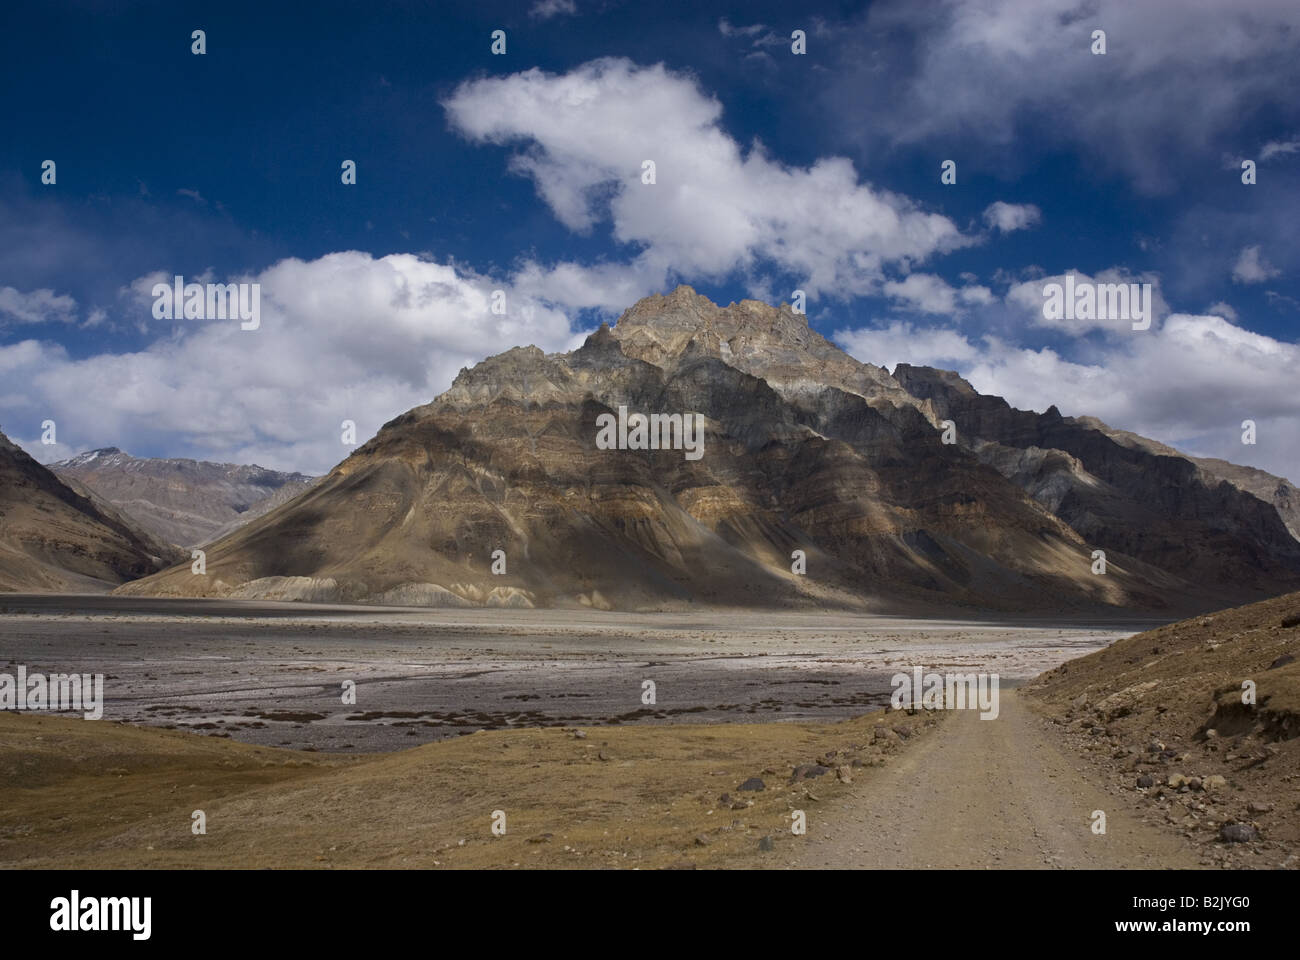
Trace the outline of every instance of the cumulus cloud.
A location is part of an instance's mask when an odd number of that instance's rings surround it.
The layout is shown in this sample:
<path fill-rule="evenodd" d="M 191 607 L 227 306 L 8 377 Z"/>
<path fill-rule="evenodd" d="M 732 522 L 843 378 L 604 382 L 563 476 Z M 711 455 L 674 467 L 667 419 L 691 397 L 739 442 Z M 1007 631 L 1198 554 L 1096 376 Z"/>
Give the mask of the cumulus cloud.
<path fill-rule="evenodd" d="M 915 273 L 910 275 L 901 281 L 889 281 L 884 284 L 883 291 L 886 295 L 919 312 L 934 314 L 953 314 L 956 310 L 956 291 L 945 281 L 936 275 Z"/>
<path fill-rule="evenodd" d="M 459 267 L 403 254 L 376 258 L 361 252 L 342 252 L 311 261 L 286 259 L 255 275 L 232 279 L 261 283 L 261 328 L 244 332 L 237 321 L 177 321 L 151 345 L 139 351 L 73 358 L 59 345 L 29 339 L 0 347 L 0 399 L 15 437 L 38 436 L 40 420 L 55 419 L 63 448 L 25 447 L 48 462 L 76 449 L 112 444 L 137 453 L 160 447 L 165 453 L 317 472 L 328 470 L 351 451 L 340 442 L 342 420 L 353 420 L 362 441 L 395 415 L 432 399 L 449 385 L 459 369 L 513 346 L 532 343 L 548 351 L 571 349 L 581 342 L 565 315 L 508 284 L 494 282 Z M 505 289 L 507 314 L 495 316 L 490 309 L 492 290 Z"/>
<path fill-rule="evenodd" d="M 628 263 L 601 263 L 589 265 L 568 261 L 545 265 L 530 259 L 524 260 L 511 279 L 512 284 L 544 302 L 563 305 L 575 309 L 596 309 L 609 313 L 619 313 L 650 292 L 666 290 L 670 285 L 668 268 L 641 255 Z"/>
<path fill-rule="evenodd" d="M 55 294 L 51 289 L 40 289 L 24 293 L 11 286 L 2 286 L 0 290 L 0 330 L 7 324 L 40 324 L 52 322 L 65 323 L 75 322 L 77 315 L 77 302 L 72 296 Z"/>
<path fill-rule="evenodd" d="M 1012 204 L 1001 201 L 995 201 L 984 210 L 983 219 L 988 227 L 1006 233 L 1035 226 L 1041 222 L 1041 210 L 1034 204 Z"/>
<path fill-rule="evenodd" d="M 1237 311 L 1229 304 L 1223 301 L 1219 301 L 1212 304 L 1207 308 L 1206 313 L 1208 314 L 1222 317 L 1235 324 L 1238 319 Z"/>
<path fill-rule="evenodd" d="M 1035 276 L 1030 279 L 1012 283 L 1004 300 L 1025 320 L 1035 326 L 1053 329 L 1071 336 L 1080 337 L 1099 331 L 1110 334 L 1126 334 L 1132 331 L 1132 320 L 1120 317 L 1045 316 L 1044 305 L 1048 298 L 1047 289 L 1053 283 L 1065 289 L 1068 274 L 1073 277 L 1073 286 L 1078 291 L 1084 284 L 1103 285 L 1124 285 L 1129 286 L 1151 284 L 1151 320 L 1153 328 L 1170 310 L 1162 295 L 1159 277 L 1149 273 L 1135 274 L 1120 268 L 1111 268 L 1092 275 L 1075 270 L 1052 276 Z"/>
<path fill-rule="evenodd" d="M 1232 277 L 1235 282 L 1243 284 L 1253 284 L 1260 283 L 1279 275 L 1280 271 L 1273 267 L 1261 254 L 1261 247 L 1257 245 L 1244 247 L 1232 269 Z"/>
<path fill-rule="evenodd" d="M 538 70 L 465 82 L 443 103 L 452 127 L 471 141 L 516 146 L 510 169 L 532 180 L 539 195 L 564 225 L 585 232 L 608 220 L 614 240 L 634 251 L 626 264 L 590 267 L 591 291 L 581 289 L 588 268 L 566 263 L 563 277 L 544 279 L 545 267 L 532 268 L 537 278 L 589 301 L 602 301 L 609 286 L 628 286 L 677 274 L 715 282 L 762 267 L 792 277 L 811 297 L 823 294 L 844 298 L 877 291 L 888 265 L 907 270 L 933 256 L 972 243 L 947 217 L 927 212 L 908 198 L 862 183 L 849 159 L 827 156 L 806 167 L 790 167 L 771 158 L 757 142 L 746 151 L 721 128 L 721 104 L 701 91 L 693 78 L 658 65 L 643 68 L 618 57 L 590 62 L 560 76 Z M 642 183 L 644 161 L 654 161 L 656 183 Z"/>
<path fill-rule="evenodd" d="M 967 304 L 984 306 L 993 304 L 997 299 L 989 288 L 981 285 L 971 284 L 961 288 L 958 292 L 960 299 Z"/>
<path fill-rule="evenodd" d="M 914 273 L 899 281 L 885 281 L 881 291 L 900 307 L 918 313 L 953 316 L 960 313 L 964 304 L 988 305 L 994 301 L 992 293 L 987 287 L 971 284 L 958 289 L 951 286 L 942 278 L 932 274 Z"/>
<path fill-rule="evenodd" d="M 843 349 L 862 361 L 893 369 L 900 362 L 946 369 L 963 368 L 982 357 L 981 349 L 957 331 L 940 327 L 920 327 L 911 323 L 896 321 L 883 328 L 863 328 L 836 331 L 833 338 Z"/>

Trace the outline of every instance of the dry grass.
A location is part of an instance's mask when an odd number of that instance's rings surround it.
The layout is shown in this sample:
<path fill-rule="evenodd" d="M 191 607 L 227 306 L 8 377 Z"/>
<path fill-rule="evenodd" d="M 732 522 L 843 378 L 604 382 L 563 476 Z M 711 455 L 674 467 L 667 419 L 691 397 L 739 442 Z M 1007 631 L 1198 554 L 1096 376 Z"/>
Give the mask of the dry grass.
<path fill-rule="evenodd" d="M 886 720 L 880 712 L 835 724 L 668 725 L 582 728 L 583 738 L 571 728 L 487 732 L 391 754 L 347 757 L 262 748 L 221 739 L 99 722 L 9 714 L 0 716 L 0 863 L 8 867 L 206 868 L 251 867 L 654 868 L 677 866 L 759 866 L 777 854 L 759 853 L 759 838 L 772 835 L 778 851 L 791 840 L 789 810 L 830 803 L 845 790 L 834 770 L 816 779 L 790 784 L 792 767 L 827 759 L 860 780 L 908 743 L 896 737 L 874 740 L 874 729 Z M 886 722 L 924 736 L 935 720 L 899 716 Z M 190 814 L 200 808 L 207 814 L 207 835 L 192 835 Z M 765 791 L 740 793 L 738 785 L 756 775 L 766 781 Z M 506 813 L 506 836 L 491 834 L 493 810 Z"/>

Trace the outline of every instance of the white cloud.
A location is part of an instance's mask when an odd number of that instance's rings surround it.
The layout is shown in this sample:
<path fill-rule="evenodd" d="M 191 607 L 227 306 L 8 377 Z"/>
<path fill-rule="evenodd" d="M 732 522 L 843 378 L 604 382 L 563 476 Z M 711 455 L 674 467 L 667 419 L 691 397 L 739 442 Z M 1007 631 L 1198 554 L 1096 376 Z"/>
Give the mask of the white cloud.
<path fill-rule="evenodd" d="M 14 324 L 39 324 L 51 322 L 66 323 L 75 322 L 77 314 L 77 302 L 72 296 L 58 295 L 49 289 L 39 289 L 25 293 L 9 286 L 2 286 L 0 290 L 0 328 L 4 327 L 6 322 Z"/>
<path fill-rule="evenodd" d="M 768 28 L 762 24 L 754 24 L 746 26 L 733 26 L 727 18 L 723 16 L 718 23 L 718 28 L 721 35 L 728 38 L 737 37 L 751 38 L 762 35 Z"/>
<path fill-rule="evenodd" d="M 1222 317 L 1232 323 L 1236 323 L 1238 319 L 1237 311 L 1229 304 L 1223 301 L 1219 301 L 1212 304 L 1207 308 L 1206 313 L 1212 315 Z"/>
<path fill-rule="evenodd" d="M 1034 226 L 1041 222 L 1041 210 L 1034 204 L 1011 204 L 1001 201 L 996 201 L 984 210 L 983 219 L 988 227 L 1005 233 Z"/>
<path fill-rule="evenodd" d="M 734 26 L 724 17 L 719 20 L 718 25 L 719 33 L 724 37 L 729 39 L 736 38 L 749 42 L 752 48 L 759 48 L 781 46 L 791 42 L 763 24 L 759 23 L 746 26 Z"/>
<path fill-rule="evenodd" d="M 1044 315 L 1045 290 L 1050 283 L 1065 286 L 1067 273 L 1073 275 L 1075 289 L 1084 284 L 1151 284 L 1151 319 L 1153 327 L 1170 311 L 1161 293 L 1159 278 L 1151 274 L 1134 275 L 1118 267 L 1097 272 L 1095 276 L 1074 270 L 1052 276 L 1044 276 L 1013 283 L 1008 290 L 1005 298 L 1007 305 L 1020 311 L 1024 319 L 1035 326 L 1054 329 L 1079 338 L 1095 331 L 1124 335 L 1132 332 L 1132 320 L 1123 318 L 1095 318 L 1067 317 L 1049 318 Z"/>
<path fill-rule="evenodd" d="M 932 274 L 913 273 L 901 281 L 889 281 L 883 284 L 883 292 L 887 296 L 918 312 L 933 314 L 950 315 L 956 312 L 956 292 L 944 279 Z"/>
<path fill-rule="evenodd" d="M 1266 162 L 1277 156 L 1283 156 L 1300 152 L 1300 136 L 1286 141 L 1271 141 L 1264 144 L 1260 151 L 1259 158 L 1261 162 Z"/>
<path fill-rule="evenodd" d="M 365 253 L 343 251 L 312 261 L 286 259 L 253 276 L 229 279 L 261 282 L 261 329 L 242 332 L 237 321 L 175 321 L 166 335 L 139 352 L 73 359 L 60 346 L 29 340 L 0 347 L 5 417 L 19 437 L 37 435 L 41 419 L 56 419 L 61 443 L 73 450 L 112 444 L 134 452 L 160 445 L 167 453 L 323 473 L 350 452 L 339 440 L 342 420 L 354 420 L 362 442 L 389 419 L 438 395 L 461 369 L 513 346 L 532 343 L 548 351 L 571 349 L 581 342 L 563 313 L 547 307 L 516 287 L 411 255 L 392 255 L 376 259 Z M 508 313 L 500 317 L 489 312 L 491 290 L 506 289 Z M 26 448 L 40 459 L 58 459 L 39 445 Z"/>
<path fill-rule="evenodd" d="M 955 0 L 933 4 L 888 0 L 872 5 L 848 51 L 831 98 L 838 110 L 859 100 L 862 89 L 872 89 L 875 104 L 862 135 L 886 137 L 896 143 L 965 137 L 974 145 L 1004 151 L 995 163 L 1024 162 L 1027 142 L 1049 151 L 1064 145 L 1084 151 L 1093 162 L 1126 173 L 1143 191 L 1173 190 L 1179 185 L 1170 160 L 1215 145 L 1226 148 L 1244 118 L 1272 108 L 1290 112 L 1300 71 L 1300 6 L 1292 0 L 1258 0 L 1236 5 L 1217 0 L 1137 3 L 1125 0 Z M 1091 55 L 1092 30 L 1106 30 L 1107 54 Z"/>
<path fill-rule="evenodd" d="M 574 15 L 578 12 L 575 0 L 539 0 L 530 8 L 529 16 L 535 19 L 543 20 L 562 15 Z"/>
<path fill-rule="evenodd" d="M 897 308 L 925 314 L 954 316 L 963 312 L 963 305 L 989 305 L 995 301 L 995 297 L 987 287 L 971 283 L 958 289 L 951 286 L 942 278 L 933 274 L 913 273 L 901 281 L 886 281 L 882 286 L 883 294 L 893 300 Z"/>
<path fill-rule="evenodd" d="M 609 220 L 614 240 L 636 251 L 629 263 L 588 268 L 566 264 L 568 279 L 555 284 L 577 287 L 588 272 L 593 288 L 633 287 L 674 274 L 715 281 L 762 266 L 793 276 L 811 296 L 826 294 L 841 298 L 877 291 L 887 264 L 907 270 L 931 256 L 973 243 L 947 217 L 925 212 L 908 198 L 861 183 L 851 161 L 840 157 L 821 158 L 808 167 L 790 167 L 770 158 L 758 143 L 745 152 L 720 126 L 721 104 L 702 93 L 693 78 L 662 66 L 638 67 L 624 58 L 593 61 L 561 76 L 534 69 L 516 75 L 465 82 L 444 102 L 452 127 L 473 142 L 520 145 L 510 168 L 532 179 L 539 194 L 562 223 L 579 232 Z M 642 184 L 643 160 L 656 163 L 656 184 Z M 589 291 L 582 295 L 599 301 L 605 294 Z"/>
<path fill-rule="evenodd" d="M 1261 248 L 1258 244 L 1243 248 L 1232 270 L 1232 277 L 1235 283 L 1250 284 L 1260 283 L 1279 275 L 1280 271 L 1273 267 L 1261 254 Z"/>
<path fill-rule="evenodd" d="M 983 306 L 993 304 L 996 299 L 991 290 L 986 286 L 972 284 L 961 288 L 957 294 L 964 303 Z"/>
<path fill-rule="evenodd" d="M 895 322 L 884 328 L 863 328 L 836 331 L 832 339 L 853 356 L 865 362 L 892 369 L 900 362 L 951 369 L 964 367 L 981 357 L 981 350 L 956 331 L 944 328 L 921 328 L 905 322 Z"/>
<path fill-rule="evenodd" d="M 574 309 L 596 308 L 609 313 L 620 313 L 649 292 L 663 290 L 669 286 L 668 271 L 663 265 L 656 266 L 643 256 L 628 263 L 603 263 L 589 266 L 571 262 L 543 265 L 531 260 L 525 260 L 511 279 L 512 284 L 547 303 L 561 304 Z"/>
<path fill-rule="evenodd" d="M 1004 397 L 1014 407 L 1041 411 L 1054 404 L 1066 416 L 1096 416 L 1113 426 L 1166 442 L 1194 455 L 1213 456 L 1257 466 L 1296 481 L 1300 479 L 1300 394 L 1294 390 L 1295 370 L 1300 368 L 1300 345 L 1253 333 L 1219 316 L 1172 314 L 1157 329 L 1109 339 L 1084 362 L 1071 361 L 1052 349 L 1030 349 L 991 335 L 974 341 L 946 328 L 918 329 L 899 323 L 882 330 L 867 328 L 837 332 L 834 339 L 861 361 L 892 366 L 900 361 L 956 369 L 980 392 Z M 1259 424 L 1255 446 L 1241 444 L 1241 422 L 1248 418 Z"/>

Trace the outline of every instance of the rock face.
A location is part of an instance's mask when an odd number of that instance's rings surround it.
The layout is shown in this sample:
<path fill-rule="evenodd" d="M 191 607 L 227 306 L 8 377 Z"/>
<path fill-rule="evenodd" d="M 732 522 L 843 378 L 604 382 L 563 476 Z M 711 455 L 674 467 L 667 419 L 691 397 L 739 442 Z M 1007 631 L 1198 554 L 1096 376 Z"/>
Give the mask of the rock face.
<path fill-rule="evenodd" d="M 1135 446 L 1156 454 L 1187 459 L 1200 468 L 1209 484 L 1224 481 L 1253 495 L 1264 502 L 1272 504 L 1293 536 L 1300 540 L 1300 490 L 1287 480 L 1257 468 L 1233 464 L 1222 459 L 1187 457 L 1171 447 L 1126 431 L 1117 430 L 1094 418 L 1080 417 L 1077 422 L 1097 429 L 1124 445 Z"/>
<path fill-rule="evenodd" d="M 903 366 L 894 373 L 851 359 L 790 310 L 748 300 L 722 308 L 682 286 L 669 296 L 647 297 L 572 353 L 548 355 L 534 347 L 514 348 L 463 371 L 444 395 L 393 420 L 309 491 L 209 547 L 206 577 L 182 567 L 122 588 L 135 594 L 260 596 L 291 589 L 369 602 L 574 605 L 621 609 L 684 609 L 693 604 L 864 608 L 915 612 L 965 607 L 1053 611 L 1193 609 L 1254 598 L 1300 585 L 1300 550 L 1271 505 L 1227 484 L 1206 485 L 1194 464 L 1129 448 L 1077 421 L 1013 410 L 997 398 L 980 396 L 955 374 Z M 621 419 L 627 424 L 635 413 L 703 416 L 703 454 L 696 460 L 681 449 L 607 449 L 597 442 L 603 418 Z M 939 423 L 956 422 L 958 443 L 942 443 Z M 1096 548 L 1106 550 L 1106 575 L 1091 572 Z M 802 550 L 807 572 L 791 557 Z"/>
<path fill-rule="evenodd" d="M 316 479 L 301 474 L 272 471 L 258 466 L 233 465 L 183 459 L 138 459 L 111 447 L 83 453 L 74 458 L 49 465 L 59 477 L 75 479 L 118 508 L 144 530 L 162 540 L 185 547 L 198 546 L 221 537 L 308 489 Z"/>
<path fill-rule="evenodd" d="M 894 374 L 910 393 L 926 402 L 936 419 L 950 419 L 978 457 L 1018 484 L 1086 539 L 1110 553 L 1112 549 L 1229 597 L 1238 588 L 1255 584 L 1263 597 L 1283 592 L 1294 585 L 1298 542 L 1274 505 L 1232 483 L 1225 482 L 1169 448 L 1123 441 L 1097 426 L 1098 421 L 1063 418 L 1053 406 L 1044 415 L 1012 409 L 1002 398 L 981 396 L 955 373 L 900 364 Z"/>
<path fill-rule="evenodd" d="M 121 513 L 83 488 L 75 490 L 0 433 L 0 591 L 41 592 L 101 592 L 127 580 L 145 576 L 181 559 L 181 552 L 135 528 Z"/>

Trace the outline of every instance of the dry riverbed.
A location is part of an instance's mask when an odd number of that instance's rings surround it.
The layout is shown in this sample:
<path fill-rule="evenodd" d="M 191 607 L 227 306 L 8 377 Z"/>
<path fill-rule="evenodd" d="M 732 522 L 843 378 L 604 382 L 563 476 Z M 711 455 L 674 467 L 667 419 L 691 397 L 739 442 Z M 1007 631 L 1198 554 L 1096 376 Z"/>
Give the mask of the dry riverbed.
<path fill-rule="evenodd" d="M 143 601 L 130 598 L 38 598 L 0 597 L 0 671 L 105 673 L 106 718 L 271 746 L 327 752 L 383 752 L 487 730 L 594 725 L 838 720 L 882 707 L 888 702 L 891 674 L 921 665 L 929 669 L 997 672 L 1008 687 L 1145 627 L 1139 623 L 918 620 L 867 616 L 730 613 L 636 615 L 579 611 L 412 611 L 214 601 Z M 355 703 L 344 703 L 344 682 L 355 684 Z M 647 703 L 646 680 L 654 683 L 654 703 Z"/>

